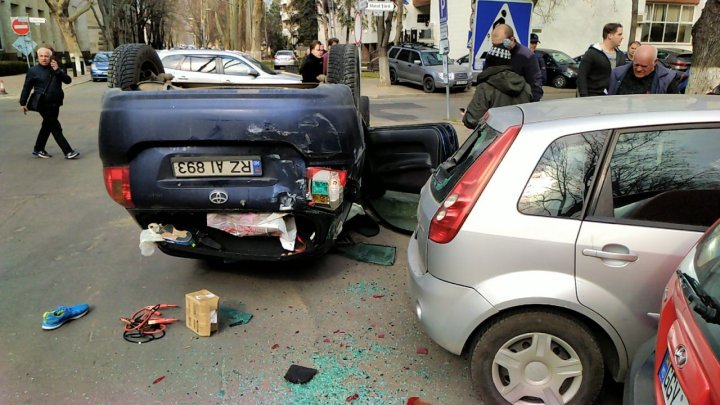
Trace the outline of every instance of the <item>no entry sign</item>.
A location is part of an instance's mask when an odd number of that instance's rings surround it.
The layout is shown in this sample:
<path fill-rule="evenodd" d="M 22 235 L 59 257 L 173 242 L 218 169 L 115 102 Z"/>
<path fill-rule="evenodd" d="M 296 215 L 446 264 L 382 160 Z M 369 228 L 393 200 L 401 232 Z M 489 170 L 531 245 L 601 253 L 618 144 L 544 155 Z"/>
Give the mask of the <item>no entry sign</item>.
<path fill-rule="evenodd" d="M 11 19 L 11 27 L 14 33 L 21 36 L 29 34 L 30 28 L 29 23 L 26 18 L 19 18 L 15 17 Z"/>

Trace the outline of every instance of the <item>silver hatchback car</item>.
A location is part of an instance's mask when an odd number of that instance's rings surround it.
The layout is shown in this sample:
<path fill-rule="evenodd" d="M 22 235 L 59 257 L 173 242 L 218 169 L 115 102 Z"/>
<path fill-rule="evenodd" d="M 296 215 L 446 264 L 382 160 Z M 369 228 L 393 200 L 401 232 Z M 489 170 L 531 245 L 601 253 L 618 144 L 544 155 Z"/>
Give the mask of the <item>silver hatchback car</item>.
<path fill-rule="evenodd" d="M 720 96 L 638 95 L 559 100 L 491 109 L 484 124 L 477 128 L 459 150 L 436 170 L 421 192 L 417 227 L 408 247 L 409 285 L 413 308 L 422 328 L 438 345 L 455 354 L 468 353 L 473 384 L 486 404 L 517 403 L 590 404 L 600 391 L 606 371 L 621 382 L 637 347 L 655 333 L 663 287 L 677 264 L 702 234 L 720 215 Z"/>

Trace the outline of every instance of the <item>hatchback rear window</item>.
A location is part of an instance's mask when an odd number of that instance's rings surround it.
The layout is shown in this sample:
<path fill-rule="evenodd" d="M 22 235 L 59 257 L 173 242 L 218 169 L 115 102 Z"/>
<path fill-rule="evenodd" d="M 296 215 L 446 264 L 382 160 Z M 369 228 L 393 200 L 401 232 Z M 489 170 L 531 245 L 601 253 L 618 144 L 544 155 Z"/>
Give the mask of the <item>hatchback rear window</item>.
<path fill-rule="evenodd" d="M 475 161 L 498 137 L 501 133 L 488 125 L 487 123 L 483 123 L 471 134 L 463 145 L 450 158 L 440 165 L 432 176 L 431 185 L 432 194 L 438 200 L 442 202 L 458 181 Z"/>

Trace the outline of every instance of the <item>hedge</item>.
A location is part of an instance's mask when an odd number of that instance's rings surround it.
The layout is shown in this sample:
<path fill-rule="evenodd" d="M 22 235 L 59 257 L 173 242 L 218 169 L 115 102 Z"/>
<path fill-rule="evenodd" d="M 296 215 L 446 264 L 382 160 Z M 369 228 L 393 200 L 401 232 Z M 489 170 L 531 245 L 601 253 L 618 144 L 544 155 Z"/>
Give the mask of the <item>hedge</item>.
<path fill-rule="evenodd" d="M 0 76 L 8 76 L 22 74 L 26 73 L 28 69 L 27 63 L 22 61 L 0 61 Z"/>

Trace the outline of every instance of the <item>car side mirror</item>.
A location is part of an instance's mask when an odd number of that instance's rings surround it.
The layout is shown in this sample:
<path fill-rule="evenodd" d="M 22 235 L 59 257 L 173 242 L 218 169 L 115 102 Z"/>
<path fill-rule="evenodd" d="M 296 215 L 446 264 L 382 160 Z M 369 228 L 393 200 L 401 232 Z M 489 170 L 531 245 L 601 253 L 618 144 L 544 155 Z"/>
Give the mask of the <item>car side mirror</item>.
<path fill-rule="evenodd" d="M 256 71 L 251 69 L 247 72 L 248 76 L 257 77 L 259 76 L 259 73 Z"/>

